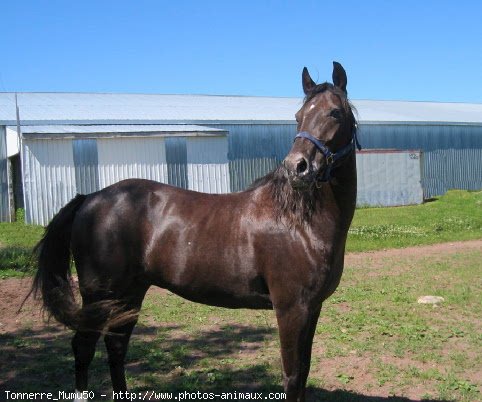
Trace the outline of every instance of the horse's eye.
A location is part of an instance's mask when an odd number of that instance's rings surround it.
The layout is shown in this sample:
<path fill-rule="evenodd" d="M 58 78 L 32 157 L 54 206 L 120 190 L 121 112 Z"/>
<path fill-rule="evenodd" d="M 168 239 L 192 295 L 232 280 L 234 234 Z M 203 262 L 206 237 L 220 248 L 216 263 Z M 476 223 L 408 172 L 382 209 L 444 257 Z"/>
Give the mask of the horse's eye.
<path fill-rule="evenodd" d="M 332 117 L 336 119 L 340 119 L 342 116 L 341 110 L 339 109 L 333 109 L 330 113 L 330 117 Z"/>

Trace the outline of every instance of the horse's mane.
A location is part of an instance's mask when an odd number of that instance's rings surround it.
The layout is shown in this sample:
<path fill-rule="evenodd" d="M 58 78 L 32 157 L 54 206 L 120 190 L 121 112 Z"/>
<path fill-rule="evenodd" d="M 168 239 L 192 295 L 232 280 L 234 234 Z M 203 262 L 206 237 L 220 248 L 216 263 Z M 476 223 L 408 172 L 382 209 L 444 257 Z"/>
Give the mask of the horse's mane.
<path fill-rule="evenodd" d="M 275 201 L 276 213 L 277 219 L 286 221 L 289 225 L 309 223 L 317 203 L 320 201 L 316 194 L 319 190 L 314 183 L 306 188 L 300 189 L 293 188 L 288 179 L 286 169 L 283 165 L 279 165 L 278 167 L 266 175 L 254 181 L 247 190 L 254 190 L 263 187 L 267 188 L 270 197 Z"/>
<path fill-rule="evenodd" d="M 286 219 L 289 225 L 309 223 L 316 207 L 321 200 L 316 195 L 320 191 L 314 183 L 307 187 L 302 189 L 297 189 L 293 188 L 288 179 L 288 175 L 285 167 L 281 164 L 268 174 L 256 180 L 249 186 L 248 190 L 254 190 L 265 186 L 277 207 L 277 219 Z M 330 83 L 326 82 L 314 87 L 311 92 L 305 96 L 304 103 L 309 101 L 318 94 L 329 90 L 340 97 L 346 114 L 351 121 L 352 130 L 357 130 L 357 123 L 353 111 L 357 111 L 342 90 Z"/>

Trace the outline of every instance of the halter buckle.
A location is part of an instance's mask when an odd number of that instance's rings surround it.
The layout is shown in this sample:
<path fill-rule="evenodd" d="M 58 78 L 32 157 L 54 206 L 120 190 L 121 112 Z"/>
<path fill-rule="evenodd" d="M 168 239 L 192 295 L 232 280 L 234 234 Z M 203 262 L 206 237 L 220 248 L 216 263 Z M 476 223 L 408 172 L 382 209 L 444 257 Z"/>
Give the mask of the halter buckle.
<path fill-rule="evenodd" d="M 335 155 L 331 154 L 327 156 L 326 157 L 326 162 L 328 165 L 332 165 L 334 162 L 335 161 L 334 156 Z"/>

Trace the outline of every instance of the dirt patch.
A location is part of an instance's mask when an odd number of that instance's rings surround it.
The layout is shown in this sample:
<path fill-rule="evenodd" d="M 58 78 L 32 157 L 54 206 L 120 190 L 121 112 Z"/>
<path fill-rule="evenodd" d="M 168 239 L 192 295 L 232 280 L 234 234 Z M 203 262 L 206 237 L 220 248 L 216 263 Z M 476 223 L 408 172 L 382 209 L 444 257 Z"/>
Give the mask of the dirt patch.
<path fill-rule="evenodd" d="M 367 269 L 367 276 L 372 276 L 396 274 L 410 270 L 416 266 L 420 261 L 428 259 L 439 262 L 444 261 L 447 257 L 458 253 L 482 250 L 482 239 L 462 242 L 454 242 L 397 249 L 390 249 L 378 251 L 347 253 L 345 256 L 345 267 L 358 268 Z M 384 269 L 387 267 L 394 268 L 390 270 Z"/>
<path fill-rule="evenodd" d="M 24 278 L 12 278 L 0 280 L 0 334 L 12 333 L 18 330 L 27 329 L 37 329 L 45 327 L 47 324 L 40 310 L 38 302 L 33 300 L 31 297 L 27 299 L 22 309 L 23 302 L 29 293 L 32 281 L 30 277 Z M 49 325 L 60 328 L 58 324 L 51 322 Z"/>
<path fill-rule="evenodd" d="M 360 265 L 365 261 L 370 262 L 372 266 L 379 264 L 385 264 L 386 259 L 397 258 L 420 258 L 435 257 L 441 255 L 448 255 L 471 250 L 482 250 L 482 239 L 478 240 L 474 240 L 461 242 L 439 243 L 441 244 L 419 246 L 397 249 L 392 249 L 377 251 L 351 253 L 347 253 L 345 257 L 345 264 L 353 266 Z"/>

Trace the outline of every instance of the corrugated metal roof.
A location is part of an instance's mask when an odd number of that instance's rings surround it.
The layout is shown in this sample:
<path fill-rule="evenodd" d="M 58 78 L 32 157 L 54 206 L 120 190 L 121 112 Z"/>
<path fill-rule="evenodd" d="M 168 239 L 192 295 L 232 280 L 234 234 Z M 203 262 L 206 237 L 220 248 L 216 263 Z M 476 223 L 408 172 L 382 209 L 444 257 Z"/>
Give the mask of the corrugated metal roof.
<path fill-rule="evenodd" d="M 359 121 L 365 123 L 373 122 L 410 123 L 417 123 L 421 122 L 430 123 L 451 123 L 478 124 L 482 123 L 482 104 L 429 102 L 389 101 L 357 100 L 352 102 L 357 109 L 359 116 Z"/>
<path fill-rule="evenodd" d="M 18 93 L 18 100 L 22 124 L 80 124 L 89 122 L 93 124 L 144 123 L 192 123 L 205 124 L 211 122 L 293 122 L 295 113 L 302 104 L 302 98 L 251 97 L 246 96 L 176 95 L 116 94 L 82 93 Z M 363 123 L 376 122 L 406 123 L 411 122 L 481 124 L 482 120 L 482 104 L 422 102 L 355 100 L 353 102 L 358 111 L 359 121 Z M 0 93 L 0 124 L 15 124 L 15 93 Z"/>
<path fill-rule="evenodd" d="M 194 135 L 198 136 L 207 135 L 225 135 L 228 133 L 224 130 L 204 126 L 192 125 L 186 125 L 180 124 L 178 125 L 54 125 L 22 126 L 21 129 L 22 134 L 110 134 L 137 133 L 175 135 Z M 15 125 L 7 128 L 17 131 Z"/>
<path fill-rule="evenodd" d="M 148 124 L 190 123 L 215 121 L 293 120 L 295 112 L 301 103 L 301 99 L 285 98 L 243 97 L 225 96 L 183 95 L 161 95 L 70 93 L 18 93 L 18 102 L 22 124 L 64 123 L 66 124 L 92 122 L 100 124 L 115 124 L 122 122 L 140 124 L 144 122 Z M 7 124 L 15 124 L 15 108 L 14 93 L 0 93 L 0 121 L 11 121 Z"/>

